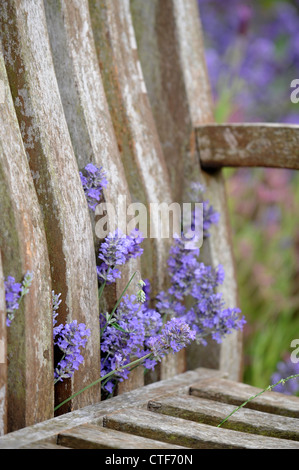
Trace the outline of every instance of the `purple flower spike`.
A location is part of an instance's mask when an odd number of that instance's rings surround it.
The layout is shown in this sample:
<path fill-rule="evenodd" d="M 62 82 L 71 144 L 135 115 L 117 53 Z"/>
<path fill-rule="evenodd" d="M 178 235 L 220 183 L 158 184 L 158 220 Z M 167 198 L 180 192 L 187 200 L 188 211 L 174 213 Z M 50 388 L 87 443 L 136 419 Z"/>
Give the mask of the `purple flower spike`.
<path fill-rule="evenodd" d="M 11 326 L 11 323 L 15 316 L 15 312 L 19 309 L 20 303 L 22 299 L 29 291 L 30 286 L 33 278 L 33 274 L 28 271 L 25 275 L 22 283 L 15 282 L 15 278 L 9 275 L 4 282 L 5 291 L 6 309 L 7 314 L 6 323 L 7 327 Z"/>
<path fill-rule="evenodd" d="M 102 262 L 97 268 L 98 277 L 101 284 L 105 281 L 110 284 L 114 282 L 118 278 L 120 278 L 121 274 L 118 267 L 126 263 L 129 259 L 138 257 L 144 252 L 140 245 L 144 239 L 140 231 L 135 229 L 131 234 L 126 236 L 120 230 L 116 230 L 114 233 L 110 233 L 105 239 L 103 243 L 101 244 L 98 257 Z"/>
<path fill-rule="evenodd" d="M 108 183 L 105 177 L 105 173 L 101 166 L 100 169 L 91 163 L 88 163 L 85 167 L 80 174 L 81 181 L 83 188 L 87 201 L 89 208 L 94 211 L 102 196 L 103 188 L 106 188 Z"/>

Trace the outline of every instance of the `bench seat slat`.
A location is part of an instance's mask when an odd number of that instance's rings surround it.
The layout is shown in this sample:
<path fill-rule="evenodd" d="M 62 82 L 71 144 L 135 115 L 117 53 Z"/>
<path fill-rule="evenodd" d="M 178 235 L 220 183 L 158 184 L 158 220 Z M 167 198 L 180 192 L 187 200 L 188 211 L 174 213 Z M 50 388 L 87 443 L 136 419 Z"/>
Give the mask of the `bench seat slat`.
<path fill-rule="evenodd" d="M 99 426 L 89 424 L 85 424 L 60 433 L 58 437 L 58 444 L 69 447 L 79 449 L 134 449 L 182 449 L 185 447 L 177 446 L 173 446 L 169 444 L 139 436 L 132 437 L 132 435 L 119 431 L 117 431 Z"/>
<path fill-rule="evenodd" d="M 201 423 L 216 426 L 234 410 L 235 406 L 197 397 L 184 395 L 178 396 L 166 397 L 148 402 L 148 410 L 155 412 Z M 244 432 L 294 440 L 299 440 L 299 420 L 296 418 L 291 418 L 283 416 L 279 416 L 254 410 L 242 408 L 225 422 L 223 427 Z"/>
<path fill-rule="evenodd" d="M 233 405 L 239 406 L 251 397 L 262 391 L 262 389 L 238 382 L 234 382 L 226 379 L 217 379 L 212 381 L 208 379 L 192 385 L 190 388 L 190 393 L 191 395 L 218 401 Z M 265 392 L 260 396 L 249 402 L 245 407 L 257 410 L 278 415 L 287 416 L 294 418 L 299 418 L 299 402 L 298 397 L 290 396 L 280 393 L 271 391 L 269 392 Z"/>
<path fill-rule="evenodd" d="M 113 429 L 158 440 L 172 444 L 182 445 L 191 448 L 218 449 L 262 449 L 286 449 L 299 448 L 299 442 L 245 433 L 228 429 L 217 428 L 207 425 L 199 423 L 191 423 L 183 419 L 169 416 L 161 415 L 147 411 L 131 409 L 105 416 L 103 421 L 105 426 Z"/>

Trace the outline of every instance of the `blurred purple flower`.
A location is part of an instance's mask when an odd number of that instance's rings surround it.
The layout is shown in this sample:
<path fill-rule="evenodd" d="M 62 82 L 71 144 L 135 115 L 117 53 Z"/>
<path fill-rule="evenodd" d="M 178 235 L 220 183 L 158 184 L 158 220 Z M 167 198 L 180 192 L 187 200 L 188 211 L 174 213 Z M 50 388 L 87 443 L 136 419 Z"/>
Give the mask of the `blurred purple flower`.
<path fill-rule="evenodd" d="M 274 384 L 281 380 L 293 375 L 299 374 L 299 363 L 293 363 L 289 357 L 286 360 L 278 362 L 276 367 L 276 371 L 272 374 L 271 379 L 271 384 Z M 280 384 L 273 388 L 273 392 L 274 391 L 282 393 L 289 395 L 297 395 L 299 392 L 299 379 L 292 379 L 288 381 L 284 384 Z"/>

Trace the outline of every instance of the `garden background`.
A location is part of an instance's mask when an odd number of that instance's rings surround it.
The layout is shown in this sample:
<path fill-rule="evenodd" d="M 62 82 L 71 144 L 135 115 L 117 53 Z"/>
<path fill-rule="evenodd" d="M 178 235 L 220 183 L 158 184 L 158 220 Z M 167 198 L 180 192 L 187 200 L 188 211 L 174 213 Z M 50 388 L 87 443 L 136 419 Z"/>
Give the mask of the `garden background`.
<path fill-rule="evenodd" d="M 244 382 L 263 388 L 281 378 L 299 372 L 299 364 L 290 363 L 291 341 L 299 337 L 299 173 L 293 170 L 240 168 L 242 169 L 225 169 L 227 187 L 241 309 L 247 321 L 244 331 Z M 274 122 L 299 124 L 299 104 L 293 104 L 290 98 L 292 80 L 299 78 L 299 0 L 282 1 L 270 0 L 198 0 L 203 25 L 207 65 L 215 104 L 215 118 L 218 123 L 231 122 Z M 299 395 L 299 380 L 289 381 L 281 390 L 286 393 Z"/>

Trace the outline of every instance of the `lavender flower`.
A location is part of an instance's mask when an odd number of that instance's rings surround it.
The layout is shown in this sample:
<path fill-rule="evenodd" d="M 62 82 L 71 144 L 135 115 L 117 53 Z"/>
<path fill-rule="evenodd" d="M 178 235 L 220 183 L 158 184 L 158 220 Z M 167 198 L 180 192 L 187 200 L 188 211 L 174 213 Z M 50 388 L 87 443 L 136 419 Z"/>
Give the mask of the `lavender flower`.
<path fill-rule="evenodd" d="M 8 276 L 4 283 L 5 290 L 6 310 L 7 313 L 6 324 L 9 327 L 11 323 L 15 316 L 15 311 L 19 309 L 20 303 L 22 299 L 29 291 L 30 286 L 32 282 L 33 277 L 32 273 L 28 271 L 25 275 L 22 283 L 15 282 L 15 278 L 11 276 Z"/>
<path fill-rule="evenodd" d="M 138 257 L 143 253 L 143 249 L 140 247 L 140 243 L 143 241 L 143 237 L 140 231 L 136 229 L 131 232 L 131 234 L 126 236 L 119 230 L 109 234 L 101 245 L 99 251 L 98 257 L 102 262 L 97 268 L 98 277 L 100 283 L 106 282 L 109 284 L 115 282 L 116 279 L 121 277 L 121 273 L 118 267 L 125 264 L 129 259 Z"/>
<path fill-rule="evenodd" d="M 157 302 L 156 307 L 162 315 L 174 316 L 181 319 L 196 331 L 196 339 L 198 343 L 206 344 L 206 336 L 210 335 L 218 343 L 222 341 L 223 337 L 235 329 L 241 329 L 245 323 L 244 317 L 239 318 L 240 309 L 234 308 L 226 308 L 223 299 L 222 294 L 217 292 L 218 287 L 224 282 L 224 272 L 223 268 L 220 264 L 217 269 L 212 268 L 199 261 L 199 250 L 186 250 L 184 244 L 180 239 L 176 239 L 174 244 L 170 251 L 170 256 L 168 262 L 168 269 L 170 276 L 171 284 L 168 290 L 160 292 L 157 298 Z"/>
<path fill-rule="evenodd" d="M 156 311 L 152 309 L 148 309 L 145 303 L 141 303 L 138 297 L 134 295 L 131 296 L 125 295 L 112 318 L 108 321 L 109 315 L 101 314 L 100 319 L 100 324 L 102 333 L 101 338 L 101 377 L 121 366 L 119 364 L 125 365 L 130 363 L 133 358 L 141 358 L 147 354 L 146 348 L 146 344 L 149 337 L 157 334 L 162 325 L 162 319 L 160 314 Z M 129 376 L 129 369 L 123 369 L 116 372 L 116 380 L 123 381 Z M 104 389 L 110 393 L 113 389 L 115 385 L 115 377 L 104 385 Z M 118 355 L 121 354 L 121 361 Z"/>
<path fill-rule="evenodd" d="M 56 295 L 53 289 L 52 294 L 52 307 L 53 325 L 53 338 L 55 339 L 56 334 L 58 334 L 58 329 L 56 333 L 56 331 L 55 326 L 57 322 L 56 317 L 58 316 L 58 312 L 57 311 L 62 300 L 60 299 L 61 293 L 57 294 Z"/>
<path fill-rule="evenodd" d="M 293 375 L 299 374 L 299 363 L 293 363 L 289 357 L 286 360 L 278 362 L 276 367 L 276 371 L 272 374 L 271 379 L 271 384 L 274 384 L 281 380 Z M 280 384 L 273 388 L 274 391 L 286 394 L 287 395 L 299 395 L 299 380 L 294 379 L 288 381 L 284 384 Z"/>
<path fill-rule="evenodd" d="M 94 211 L 97 205 L 101 199 L 102 195 L 103 188 L 107 188 L 106 187 L 108 183 L 105 177 L 105 173 L 102 167 L 99 168 L 91 163 L 87 164 L 83 171 L 79 172 L 84 191 L 87 201 L 89 208 Z"/>
<path fill-rule="evenodd" d="M 52 290 L 52 304 L 53 326 L 53 334 L 54 346 L 56 346 L 62 356 L 54 370 L 54 374 L 55 384 L 59 381 L 63 381 L 64 378 L 70 378 L 83 362 L 84 359 L 80 350 L 86 346 L 87 339 L 90 335 L 90 330 L 86 328 L 86 325 L 82 323 L 78 324 L 76 319 L 69 324 L 60 324 L 56 326 L 57 322 L 56 318 L 58 314 L 57 311 L 61 303 L 60 294 L 56 294 Z"/>
<path fill-rule="evenodd" d="M 196 335 L 195 331 L 191 330 L 189 326 L 180 319 L 176 318 L 173 318 L 165 324 L 160 334 L 149 338 L 147 343 L 148 347 L 153 354 L 153 358 L 159 361 L 167 354 L 171 352 L 174 353 L 179 351 L 187 346 L 191 341 L 195 340 Z"/>
<path fill-rule="evenodd" d="M 54 373 L 55 383 L 59 381 L 63 381 L 64 378 L 70 378 L 79 367 L 79 365 L 83 363 L 84 359 L 81 353 L 81 348 L 85 348 L 87 339 L 90 335 L 90 330 L 86 328 L 86 325 L 82 323 L 78 324 L 76 319 L 69 324 L 56 326 L 56 335 L 54 339 L 54 345 L 56 345 L 63 354 L 63 356 L 56 366 Z"/>

